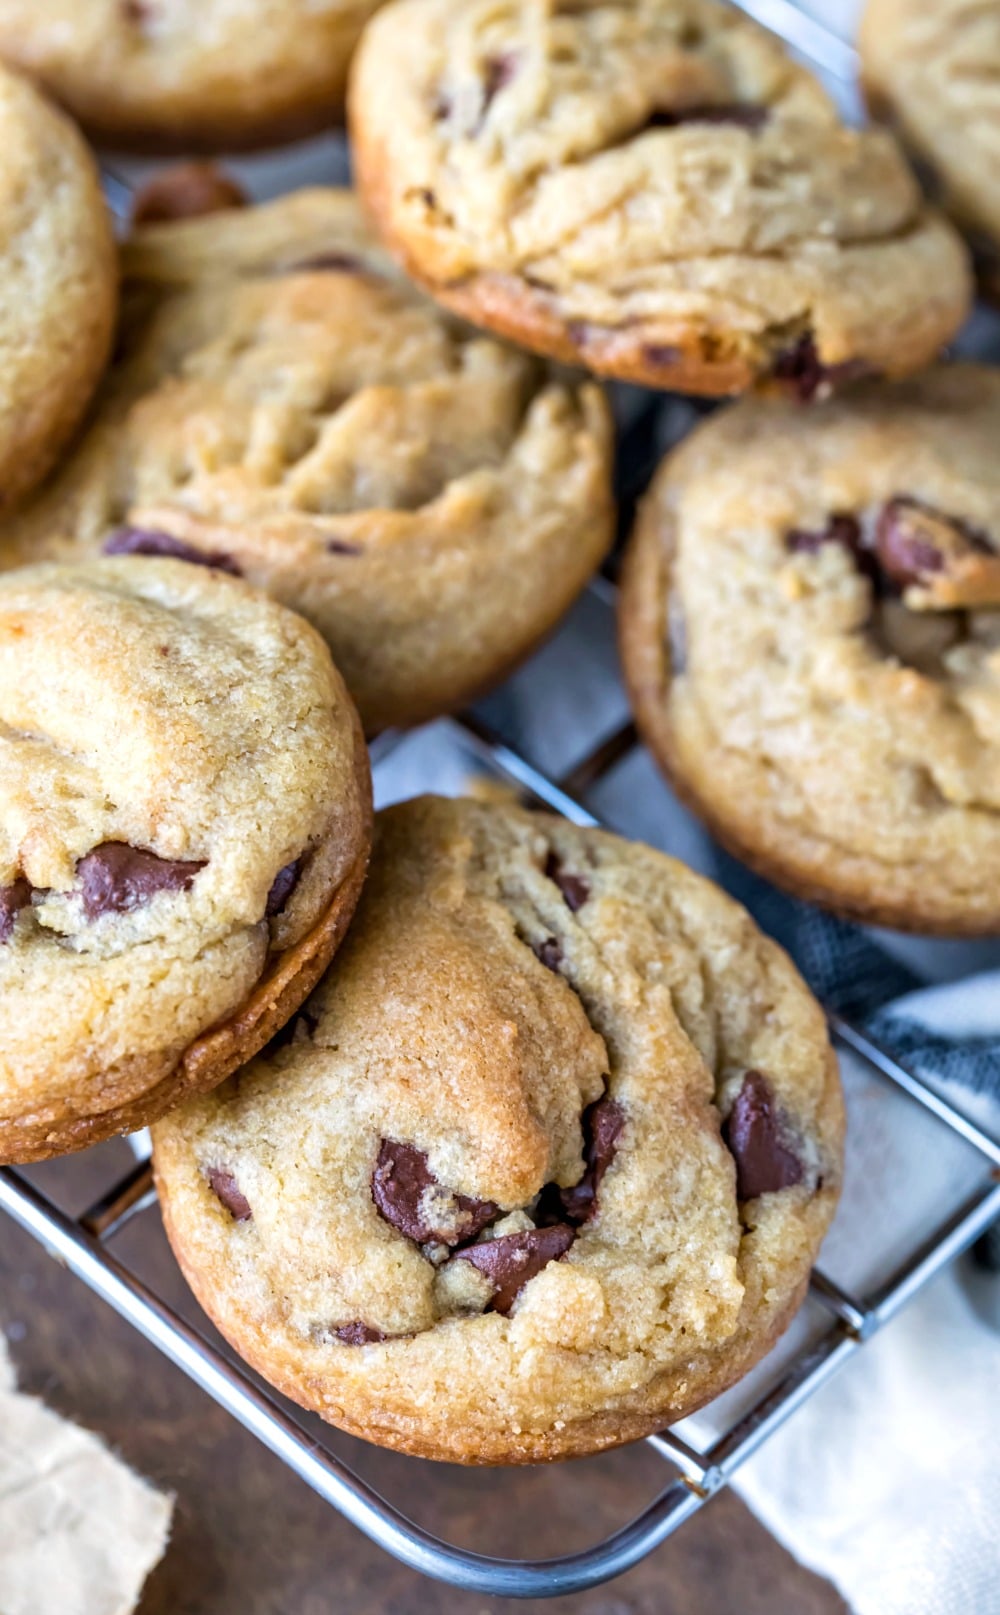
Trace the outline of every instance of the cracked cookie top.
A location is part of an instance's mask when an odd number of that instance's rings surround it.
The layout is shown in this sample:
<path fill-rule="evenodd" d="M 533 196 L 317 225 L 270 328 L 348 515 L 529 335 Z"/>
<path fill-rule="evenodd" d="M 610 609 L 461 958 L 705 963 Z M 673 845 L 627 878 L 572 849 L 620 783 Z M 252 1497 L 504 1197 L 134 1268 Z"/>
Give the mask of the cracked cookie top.
<path fill-rule="evenodd" d="M 96 166 L 75 128 L 20 77 L 0 68 L 0 367 L 0 509 L 8 510 L 44 476 L 85 410 L 109 353 L 117 305 L 117 268 L 114 241 Z"/>
<path fill-rule="evenodd" d="M 785 957 L 722 892 L 658 852 L 543 815 L 426 797 L 379 815 L 371 876 L 345 949 L 286 1035 L 211 1097 L 185 1106 L 155 1129 L 156 1172 L 170 1239 L 197 1294 L 229 1339 L 277 1386 L 350 1430 L 409 1451 L 476 1462 L 528 1461 L 596 1449 L 660 1427 L 730 1383 L 765 1351 L 795 1308 L 837 1196 L 842 1128 L 839 1088 L 821 1013 Z"/>
<path fill-rule="evenodd" d="M 907 928 L 974 934 L 1000 931 L 1000 539 L 1000 375 L 990 368 L 964 364 L 938 368 L 909 383 L 867 385 L 851 398 L 804 413 L 784 404 L 750 401 L 713 418 L 664 463 L 642 510 L 625 575 L 622 640 L 627 673 L 642 728 L 679 786 L 737 853 L 798 893 L 860 917 Z"/>
<path fill-rule="evenodd" d="M 370 238 L 350 192 L 318 190 L 295 193 L 273 204 L 140 229 L 124 249 L 124 347 L 76 453 L 23 513 L 0 527 L 0 565 L 101 554 L 166 555 L 240 574 L 308 617 L 326 637 L 368 729 L 419 721 L 461 704 L 500 677 L 555 624 L 600 562 L 612 537 L 610 416 L 597 387 L 554 377 L 532 359 L 460 326 L 411 289 Z"/>
<path fill-rule="evenodd" d="M 341 108 L 350 56 L 363 25 L 379 0 L 84 0 L 46 0 L 40 7 L 31 0 L 5 0 L 0 12 L 0 56 L 34 75 L 94 136 L 118 146 L 161 149 L 231 149 L 295 138 L 334 122 Z"/>
<path fill-rule="evenodd" d="M 244 1011 L 260 981 L 306 945 L 367 848 L 368 784 L 356 717 L 323 643 L 302 620 L 235 579 L 173 561 L 104 560 L 82 568 L 39 566 L 0 579 L 0 1159 L 24 1159 L 85 1143 L 134 1119 L 127 1107 L 148 1102 L 154 1111 L 195 1040 Z M 211 1051 L 189 1075 L 192 1083 L 209 1079 Z"/>
<path fill-rule="evenodd" d="M 979 0 L 936 0 L 933 5 L 916 0 L 868 0 L 860 32 L 862 73 L 866 94 L 874 113 L 888 119 L 919 163 L 930 193 L 940 199 L 959 225 L 971 233 L 973 247 L 982 255 L 985 274 L 996 290 L 1000 285 L 1000 10 Z"/>
<path fill-rule="evenodd" d="M 968 273 L 961 244 L 946 223 L 927 209 L 896 145 L 885 132 L 846 128 L 812 75 L 789 59 L 780 43 L 734 7 L 701 0 L 397 0 L 374 18 L 359 49 L 351 89 L 351 121 L 359 185 L 389 245 L 413 275 L 447 305 L 538 350 L 626 379 L 708 393 L 734 392 L 764 380 L 808 398 L 864 371 L 901 374 L 926 362 L 959 325 L 969 303 Z"/>

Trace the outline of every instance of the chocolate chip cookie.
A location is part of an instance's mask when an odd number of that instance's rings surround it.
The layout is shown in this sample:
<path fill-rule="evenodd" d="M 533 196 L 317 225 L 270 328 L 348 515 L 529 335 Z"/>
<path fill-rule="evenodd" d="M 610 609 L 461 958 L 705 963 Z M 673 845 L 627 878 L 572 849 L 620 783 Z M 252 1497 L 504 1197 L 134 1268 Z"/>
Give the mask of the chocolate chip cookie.
<path fill-rule="evenodd" d="M 411 289 L 369 238 L 350 193 L 318 190 L 294 194 L 270 205 L 140 229 L 124 249 L 126 325 L 122 353 L 76 454 L 18 520 L 0 525 L 0 565 L 110 553 L 173 556 L 239 573 L 308 617 L 326 637 L 369 730 L 420 721 L 455 707 L 505 675 L 558 621 L 604 556 L 612 537 L 611 436 L 607 405 L 595 385 L 552 375 L 532 359 L 460 326 Z"/>
<path fill-rule="evenodd" d="M 84 411 L 105 364 L 113 332 L 117 303 L 117 263 L 112 233 L 94 162 L 73 126 L 21 78 L 0 68 L 0 447 L 0 511 L 8 509 L 45 475 Z"/>
<path fill-rule="evenodd" d="M 918 163 L 928 189 L 971 238 L 988 289 L 1000 298 L 1000 175 L 998 171 L 997 127 L 1000 122 L 1000 8 L 970 0 L 867 0 L 860 37 L 863 82 L 871 111 L 890 122 Z"/>
<path fill-rule="evenodd" d="M 0 577 L 0 1162 L 27 1161 L 64 1153 L 148 1123 L 185 1095 L 209 1088 L 260 1048 L 313 988 L 350 920 L 363 878 L 370 834 L 370 781 L 358 719 L 321 639 L 300 618 L 223 573 L 164 560 L 141 564 L 125 558 L 76 567 L 40 566 Z"/>
<path fill-rule="evenodd" d="M 704 0 L 398 0 L 374 18 L 358 51 L 351 89 L 351 123 L 359 185 L 384 238 L 414 277 L 448 307 L 535 350 L 623 379 L 696 393 L 725 394 L 767 383 L 807 400 L 865 372 L 900 374 L 924 365 L 961 324 L 970 300 L 965 251 L 949 225 L 927 207 L 891 135 L 844 127 L 819 84 L 738 8 Z"/>
<path fill-rule="evenodd" d="M 654 1431 L 719 1393 L 764 1354 L 796 1310 L 838 1194 L 843 1124 L 839 1083 L 821 1012 L 786 957 L 721 891 L 672 860 L 641 845 L 516 808 L 426 797 L 379 814 L 370 878 L 344 949 L 287 1033 L 212 1096 L 186 1104 L 154 1129 L 156 1175 L 169 1239 L 198 1298 L 233 1346 L 277 1388 L 354 1434 L 416 1455 L 469 1463 L 526 1463 L 592 1452 Z"/>
<path fill-rule="evenodd" d="M 734 853 L 791 891 L 853 917 L 907 929 L 969 936 L 1000 931 L 1000 372 L 971 364 L 939 368 L 904 384 L 869 384 L 852 397 L 805 412 L 775 401 L 749 401 L 714 417 L 664 463 L 643 506 L 626 565 L 622 602 L 622 651 L 640 728 L 681 793 Z"/>
<path fill-rule="evenodd" d="M 127 149 L 178 150 L 237 149 L 297 138 L 335 122 L 342 111 L 348 64 L 361 29 L 379 0 L 43 0 L 5 0 L 0 9 L 0 56 L 34 75 L 98 140 Z"/>

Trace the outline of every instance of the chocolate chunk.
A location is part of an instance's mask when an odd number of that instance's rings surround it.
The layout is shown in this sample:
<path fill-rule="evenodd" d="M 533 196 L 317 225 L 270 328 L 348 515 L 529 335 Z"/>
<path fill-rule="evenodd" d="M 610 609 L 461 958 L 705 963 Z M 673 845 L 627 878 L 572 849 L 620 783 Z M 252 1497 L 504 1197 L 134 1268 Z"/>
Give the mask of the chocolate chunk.
<path fill-rule="evenodd" d="M 328 553 L 349 556 L 358 556 L 363 553 L 362 548 L 356 544 L 337 538 L 329 538 L 326 543 L 326 549 Z"/>
<path fill-rule="evenodd" d="M 786 1144 L 779 1111 L 771 1085 L 761 1072 L 749 1069 L 722 1129 L 723 1138 L 736 1163 L 738 1199 L 745 1201 L 798 1184 L 803 1176 L 803 1164 Z"/>
<path fill-rule="evenodd" d="M 864 360 L 851 360 L 832 365 L 824 365 L 820 360 L 813 336 L 807 333 L 790 348 L 777 356 L 771 373 L 774 379 L 783 384 L 799 402 L 808 403 L 829 394 L 837 385 L 872 374 L 871 368 Z"/>
<path fill-rule="evenodd" d="M 844 513 L 833 513 L 828 519 L 824 528 L 816 530 L 792 529 L 786 535 L 785 541 L 787 549 L 793 553 L 815 553 L 828 543 L 838 544 L 851 553 L 856 555 L 861 543 L 861 526 L 854 516 Z"/>
<path fill-rule="evenodd" d="M 567 905 L 572 912 L 577 912 L 590 897 L 590 886 L 583 877 L 566 871 L 558 854 L 554 851 L 550 851 L 545 864 L 545 875 L 557 885 L 562 894 Z"/>
<path fill-rule="evenodd" d="M 300 877 L 302 860 L 298 859 L 282 868 L 275 878 L 269 891 L 266 903 L 265 916 L 272 917 L 281 912 L 295 888 Z"/>
<path fill-rule="evenodd" d="M 378 1330 L 369 1326 L 358 1320 L 337 1327 L 333 1332 L 335 1338 L 345 1344 L 351 1346 L 359 1346 L 364 1344 L 384 1341 L 388 1337 Z"/>
<path fill-rule="evenodd" d="M 616 1154 L 618 1139 L 625 1124 L 625 1113 L 617 1101 L 606 1095 L 584 1110 L 582 1125 L 585 1142 L 585 1172 L 579 1183 L 572 1187 L 559 1190 L 559 1197 L 566 1221 L 576 1226 L 588 1220 L 596 1210 L 598 1189 Z"/>
<path fill-rule="evenodd" d="M 690 123 L 737 126 L 752 131 L 758 129 L 767 122 L 770 114 L 767 106 L 734 103 L 726 105 L 705 105 L 682 109 L 656 109 L 644 127 L 676 127 Z"/>
<path fill-rule="evenodd" d="M 12 935 L 17 914 L 31 903 L 32 888 L 29 882 L 22 877 L 18 877 L 11 883 L 5 886 L 0 886 L 0 944 L 6 943 Z"/>
<path fill-rule="evenodd" d="M 499 55 L 487 58 L 484 70 L 483 113 L 489 108 L 498 93 L 512 81 L 518 70 L 519 60 L 516 54 L 504 53 Z"/>
<path fill-rule="evenodd" d="M 164 532 L 124 526 L 115 530 L 104 543 L 103 553 L 107 555 L 133 555 L 175 558 L 195 564 L 240 576 L 240 569 L 233 559 L 223 551 L 202 551 Z"/>
<path fill-rule="evenodd" d="M 506 1316 L 524 1286 L 550 1262 L 565 1255 L 575 1240 L 575 1230 L 565 1223 L 547 1227 L 530 1229 L 466 1248 L 456 1253 L 456 1259 L 468 1260 L 492 1282 L 494 1289 L 492 1309 Z"/>
<path fill-rule="evenodd" d="M 395 1228 L 418 1243 L 439 1242 L 452 1247 L 472 1238 L 497 1217 L 498 1208 L 494 1203 L 443 1190 L 429 1168 L 426 1154 L 410 1144 L 383 1138 L 371 1182 L 372 1197 L 381 1215 Z"/>
<path fill-rule="evenodd" d="M 81 884 L 84 914 L 89 922 L 105 914 L 130 911 L 145 904 L 161 891 L 177 892 L 189 890 L 198 872 L 205 867 L 206 860 L 179 861 L 161 858 L 152 852 L 114 841 L 101 844 L 77 862 L 76 872 Z"/>
<path fill-rule="evenodd" d="M 993 550 L 986 534 L 961 518 L 939 511 L 913 498 L 898 496 L 887 502 L 878 515 L 875 528 L 875 550 L 882 572 L 891 583 L 901 590 L 924 581 L 964 556 L 978 554 L 992 556 Z"/>
<path fill-rule="evenodd" d="M 316 254 L 297 261 L 287 267 L 286 272 L 333 272 L 346 273 L 367 272 L 367 267 L 363 261 L 355 256 L 344 252 L 330 251 Z"/>
<path fill-rule="evenodd" d="M 547 937 L 537 944 L 532 944 L 532 950 L 541 963 L 553 972 L 558 973 L 563 957 L 561 945 L 555 937 Z"/>
<path fill-rule="evenodd" d="M 245 1222 L 251 1219 L 253 1214 L 249 1203 L 241 1191 L 234 1175 L 227 1168 L 211 1167 L 208 1172 L 209 1187 L 236 1222 Z"/>
<path fill-rule="evenodd" d="M 194 161 L 175 165 L 151 177 L 137 192 L 132 207 L 132 225 L 142 225 L 191 217 L 198 217 L 246 206 L 248 197 L 241 187 L 212 162 Z"/>

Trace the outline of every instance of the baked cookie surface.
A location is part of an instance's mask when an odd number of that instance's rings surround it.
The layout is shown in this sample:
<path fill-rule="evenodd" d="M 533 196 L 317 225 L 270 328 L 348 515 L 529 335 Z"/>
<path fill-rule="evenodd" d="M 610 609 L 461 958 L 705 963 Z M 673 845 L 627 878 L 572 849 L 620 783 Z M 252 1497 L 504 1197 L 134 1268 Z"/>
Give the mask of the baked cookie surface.
<path fill-rule="evenodd" d="M 117 303 L 117 261 L 112 232 L 94 162 L 73 126 L 21 78 L 0 68 L 0 459 L 0 511 L 8 509 L 44 476 L 84 411 L 104 367 L 112 340 Z"/>
<path fill-rule="evenodd" d="M 862 79 L 871 110 L 890 121 L 927 176 L 930 190 L 971 238 L 980 260 L 984 278 L 995 295 L 1000 296 L 1000 9 L 971 0 L 935 0 L 934 5 L 915 0 L 868 0 L 860 32 Z"/>
<path fill-rule="evenodd" d="M 233 149 L 300 137 L 335 122 L 342 110 L 349 59 L 365 22 L 379 0 L 43 0 L 5 0 L 0 10 L 0 57 L 32 74 L 96 138 L 120 147 L 158 150 Z"/>
<path fill-rule="evenodd" d="M 209 1087 L 249 1056 L 287 1019 L 319 977 L 350 917 L 363 879 L 370 833 L 370 785 L 358 719 L 322 642 L 302 620 L 233 578 L 173 561 L 108 560 L 80 568 L 43 566 L 0 577 L 0 1161 L 23 1161 L 63 1153 L 145 1124 L 184 1094 Z"/>
<path fill-rule="evenodd" d="M 642 508 L 626 564 L 622 598 L 622 653 L 640 728 L 681 793 L 736 855 L 793 892 L 856 918 L 908 929 L 968 935 L 1000 932 L 1000 373 L 964 363 L 939 368 L 904 384 L 874 384 L 808 412 L 765 401 L 746 402 L 711 419 L 664 463 Z"/>
<path fill-rule="evenodd" d="M 125 247 L 125 356 L 111 373 L 90 426 L 74 456 L 16 520 L 0 526 L 0 565 L 112 553 L 169 554 L 226 566 L 305 614 L 326 637 L 369 731 L 422 720 L 458 706 L 500 678 L 554 626 L 594 571 L 612 541 L 611 434 L 608 407 L 596 386 L 552 377 L 532 359 L 459 326 L 411 289 L 371 240 L 349 192 L 308 190 L 266 206 L 141 229 Z"/>
<path fill-rule="evenodd" d="M 351 130 L 359 188 L 385 240 L 415 278 L 456 312 L 549 355 L 624 379 L 698 393 L 725 394 L 768 380 L 808 398 L 866 370 L 895 375 L 920 367 L 955 332 L 969 305 L 969 277 L 963 247 L 947 223 L 926 207 L 893 139 L 882 131 L 846 129 L 819 84 L 738 8 L 701 0 L 397 0 L 373 19 L 356 57 L 350 96 Z"/>
<path fill-rule="evenodd" d="M 766 1351 L 796 1309 L 838 1195 L 843 1124 L 839 1084 L 822 1014 L 784 954 L 720 891 L 661 853 L 549 817 L 471 802 L 421 798 L 379 814 L 371 874 L 345 948 L 288 1033 L 215 1094 L 178 1109 L 154 1130 L 157 1185 L 172 1247 L 204 1308 L 238 1351 L 278 1388 L 352 1433 L 418 1455 L 471 1463 L 533 1462 L 599 1450 L 658 1429 L 728 1386 Z"/>

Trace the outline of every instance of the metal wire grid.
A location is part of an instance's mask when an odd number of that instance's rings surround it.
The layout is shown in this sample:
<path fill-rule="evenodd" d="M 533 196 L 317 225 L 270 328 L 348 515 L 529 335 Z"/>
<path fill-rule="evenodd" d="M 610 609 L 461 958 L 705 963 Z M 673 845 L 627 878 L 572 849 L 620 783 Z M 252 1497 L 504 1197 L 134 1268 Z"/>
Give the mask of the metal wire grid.
<path fill-rule="evenodd" d="M 427 1575 L 476 1592 L 517 1597 L 544 1597 L 586 1589 L 620 1574 L 651 1552 L 725 1484 L 770 1435 L 905 1305 L 929 1279 L 978 1237 L 1000 1214 L 1000 1146 L 850 1022 L 831 1015 L 834 1040 L 982 1155 L 985 1180 L 922 1246 L 905 1254 L 887 1281 L 870 1293 L 851 1295 L 818 1269 L 811 1278 L 811 1295 L 831 1316 L 822 1338 L 797 1355 L 774 1387 L 705 1450 L 699 1450 L 669 1430 L 649 1438 L 650 1445 L 679 1472 L 637 1518 L 590 1548 L 534 1563 L 484 1556 L 436 1538 L 390 1505 L 145 1285 L 111 1248 L 112 1237 L 132 1218 L 155 1204 L 149 1163 L 140 1163 L 78 1218 L 72 1218 L 15 1169 L 0 1170 L 0 1208 L 84 1282 L 361 1531 L 396 1558 Z M 527 799 L 589 826 L 599 822 L 580 800 L 580 791 L 597 783 L 638 743 L 631 724 L 600 742 L 561 781 L 552 781 L 471 714 L 446 723 L 460 750 L 493 777 L 515 787 Z M 387 735 L 374 747 L 376 772 L 398 739 Z"/>
<path fill-rule="evenodd" d="M 81 1280 L 352 1524 L 391 1555 L 419 1572 L 470 1591 L 519 1598 L 547 1597 L 585 1590 L 631 1569 L 701 1508 L 808 1398 L 824 1384 L 934 1276 L 1000 1217 L 1000 1146 L 851 1021 L 829 1014 L 833 1041 L 864 1061 L 869 1070 L 980 1155 L 984 1181 L 932 1236 L 902 1256 L 888 1278 L 869 1292 L 852 1295 L 819 1269 L 813 1271 L 809 1293 L 830 1318 L 824 1333 L 795 1356 L 776 1382 L 720 1436 L 700 1450 L 668 1429 L 647 1441 L 676 1473 L 638 1517 L 597 1543 L 564 1556 L 528 1562 L 482 1555 L 437 1538 L 391 1505 L 154 1292 L 112 1250 L 113 1237 L 134 1217 L 152 1210 L 156 1200 L 149 1161 L 140 1162 L 77 1218 L 69 1216 L 18 1169 L 0 1169 L 0 1209 Z M 514 787 L 524 799 L 586 825 L 599 824 L 582 799 L 640 744 L 631 722 L 599 739 L 562 779 L 552 780 L 473 713 L 443 722 L 462 754 L 492 777 Z M 837 80 L 852 81 L 857 63 L 852 48 L 792 0 L 738 0 L 745 8 Z M 371 748 L 375 778 L 402 736 L 386 734 Z M 113 208 L 127 213 L 129 189 L 113 176 L 107 176 Z M 648 456 L 649 417 L 641 417 L 635 432 Z M 591 587 L 608 603 L 613 588 L 599 579 Z"/>

